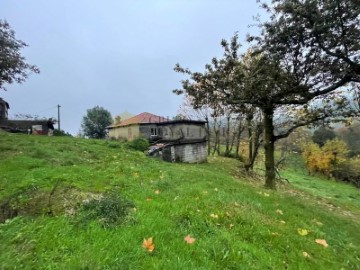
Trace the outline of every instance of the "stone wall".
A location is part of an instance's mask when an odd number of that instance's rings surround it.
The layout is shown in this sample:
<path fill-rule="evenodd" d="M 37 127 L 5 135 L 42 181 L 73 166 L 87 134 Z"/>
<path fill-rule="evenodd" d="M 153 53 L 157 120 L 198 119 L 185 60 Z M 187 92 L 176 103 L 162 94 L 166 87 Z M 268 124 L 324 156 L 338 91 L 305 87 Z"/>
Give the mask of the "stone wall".
<path fill-rule="evenodd" d="M 160 137 L 164 140 L 176 140 L 180 138 L 192 140 L 206 139 L 206 131 L 205 126 L 204 124 L 188 123 L 178 123 L 170 124 L 172 123 L 167 124 L 165 123 L 160 126 L 159 125 Z"/>
<path fill-rule="evenodd" d="M 47 120 L 8 120 L 2 119 L 4 120 L 0 120 L 0 128 L 1 128 L 8 131 L 15 132 L 20 132 L 27 133 L 29 129 L 32 130 L 32 126 L 42 126 L 42 134 L 47 134 L 48 130 L 47 125 Z"/>
<path fill-rule="evenodd" d="M 197 163 L 206 162 L 207 158 L 207 151 L 206 147 L 207 147 L 206 141 L 204 142 L 193 143 L 189 143 L 170 145 L 164 148 L 162 152 L 162 157 L 165 161 L 174 162 L 193 163 Z"/>

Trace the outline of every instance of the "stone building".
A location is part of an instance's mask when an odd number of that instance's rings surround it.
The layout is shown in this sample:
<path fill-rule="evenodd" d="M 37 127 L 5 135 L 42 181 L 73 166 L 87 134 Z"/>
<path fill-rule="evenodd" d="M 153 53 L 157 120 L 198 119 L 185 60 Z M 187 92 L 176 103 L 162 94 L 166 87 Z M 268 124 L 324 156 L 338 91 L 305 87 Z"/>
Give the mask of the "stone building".
<path fill-rule="evenodd" d="M 115 124 L 108 127 L 108 137 L 114 139 L 120 139 L 133 140 L 140 137 L 148 139 L 153 144 L 149 151 L 150 156 L 158 157 L 166 161 L 173 162 L 181 162 L 194 163 L 205 162 L 207 158 L 207 134 L 205 126 L 206 122 L 204 121 L 192 120 L 171 120 L 149 113 L 142 113 L 140 114 Z"/>
<path fill-rule="evenodd" d="M 3 120 L 5 119 L 6 121 L 8 118 L 8 109 L 10 108 L 9 105 L 4 99 L 0 98 L 0 119 Z"/>
<path fill-rule="evenodd" d="M 149 113 L 145 112 L 135 116 L 119 122 L 108 127 L 107 126 L 109 138 L 116 139 L 125 139 L 130 141 L 135 139 L 141 137 L 145 138 L 151 141 L 155 140 L 158 136 L 158 130 L 157 126 L 159 123 L 169 121 L 166 118 Z"/>

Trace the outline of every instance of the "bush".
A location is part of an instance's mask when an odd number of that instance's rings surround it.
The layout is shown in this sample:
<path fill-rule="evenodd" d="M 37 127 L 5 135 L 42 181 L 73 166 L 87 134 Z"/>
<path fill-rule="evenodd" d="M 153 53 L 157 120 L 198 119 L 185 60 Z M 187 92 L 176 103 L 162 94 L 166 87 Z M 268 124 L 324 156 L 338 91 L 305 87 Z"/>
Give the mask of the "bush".
<path fill-rule="evenodd" d="M 338 180 L 351 183 L 356 186 L 360 188 L 360 159 L 359 157 L 357 158 L 351 159 L 336 166 L 332 172 L 333 177 Z"/>
<path fill-rule="evenodd" d="M 72 135 L 70 133 L 66 132 L 63 130 L 59 130 L 56 129 L 53 131 L 53 135 L 56 136 L 67 136 L 72 137 Z"/>
<path fill-rule="evenodd" d="M 128 143 L 129 147 L 135 150 L 142 151 L 142 152 L 147 151 L 150 145 L 148 140 L 144 138 L 138 138 Z"/>
<path fill-rule="evenodd" d="M 127 199 L 123 198 L 119 191 L 110 191 L 112 192 L 105 193 L 104 196 L 98 199 L 93 199 L 83 204 L 79 212 L 80 220 L 81 223 L 86 224 L 94 220 L 100 223 L 104 227 L 110 227 L 118 225 L 123 223 L 129 220 L 128 218 L 130 211 L 136 206 L 133 202 Z"/>
<path fill-rule="evenodd" d="M 336 137 L 336 135 L 334 131 L 328 128 L 324 127 L 321 127 L 314 131 L 312 138 L 313 142 L 320 146 L 320 147 L 324 146 L 326 142 L 330 140 L 334 140 Z"/>

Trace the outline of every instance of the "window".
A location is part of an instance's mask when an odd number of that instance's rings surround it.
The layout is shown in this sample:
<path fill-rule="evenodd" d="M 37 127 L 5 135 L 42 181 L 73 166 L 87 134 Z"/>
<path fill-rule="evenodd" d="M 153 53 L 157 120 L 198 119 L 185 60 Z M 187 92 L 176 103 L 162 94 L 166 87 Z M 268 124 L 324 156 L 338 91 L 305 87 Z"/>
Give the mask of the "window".
<path fill-rule="evenodd" d="M 130 128 L 128 128 L 128 139 L 131 139 L 132 137 L 132 129 Z"/>
<path fill-rule="evenodd" d="M 158 132 L 157 128 L 151 128 L 151 136 L 157 136 L 158 134 L 158 133 L 157 130 Z"/>

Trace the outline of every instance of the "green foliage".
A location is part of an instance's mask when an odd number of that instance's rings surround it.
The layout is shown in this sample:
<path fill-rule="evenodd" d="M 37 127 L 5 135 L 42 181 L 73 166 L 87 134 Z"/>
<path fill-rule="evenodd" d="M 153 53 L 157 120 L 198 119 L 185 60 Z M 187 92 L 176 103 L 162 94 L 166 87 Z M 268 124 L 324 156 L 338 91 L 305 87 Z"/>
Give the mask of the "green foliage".
<path fill-rule="evenodd" d="M 312 137 L 313 142 L 317 144 L 321 147 L 326 143 L 326 141 L 335 139 L 336 135 L 334 131 L 331 129 L 325 127 L 321 127 L 317 129 L 316 129 L 313 134 Z"/>
<path fill-rule="evenodd" d="M 55 129 L 53 133 L 53 136 L 69 136 L 71 137 L 72 135 L 70 133 L 66 132 L 63 130 L 61 130 Z"/>
<path fill-rule="evenodd" d="M 102 139 L 106 137 L 106 129 L 112 122 L 112 117 L 109 111 L 108 111 L 102 107 L 98 106 L 93 107 L 95 108 L 89 109 L 88 108 L 87 113 L 83 118 L 81 126 L 83 134 L 89 138 Z"/>
<path fill-rule="evenodd" d="M 348 154 L 352 157 L 354 157 L 360 154 L 360 125 L 358 121 L 357 121 L 352 124 L 348 126 L 343 127 L 336 130 L 336 134 L 343 140 L 345 141 L 348 146 L 350 150 L 350 154 Z"/>
<path fill-rule="evenodd" d="M 135 205 L 133 202 L 123 197 L 118 190 L 114 190 L 106 193 L 99 198 L 93 199 L 84 203 L 81 208 L 79 212 L 80 222 L 86 224 L 92 221 L 96 221 L 100 223 L 104 228 L 116 226 L 125 222 L 131 210 L 134 209 Z"/>
<path fill-rule="evenodd" d="M 0 268 L 9 269 L 190 269 L 357 269 L 360 250 L 360 232 L 356 229 L 360 223 L 360 194 L 358 189 L 346 184 L 323 180 L 299 172 L 286 175 L 292 185 L 280 186 L 277 192 L 265 190 L 257 183 L 237 173 L 239 164 L 237 160 L 219 157 L 209 157 L 209 164 L 172 164 L 149 158 L 139 152 L 131 150 L 127 147 L 112 147 L 113 141 L 60 137 L 34 136 L 3 133 L 0 137 L 0 201 L 11 196 L 24 187 L 37 186 L 46 205 L 56 182 L 61 184 L 51 198 L 60 206 L 75 201 L 81 203 L 84 199 L 106 197 L 109 190 L 122 190 L 117 195 L 124 199 L 129 198 L 136 206 L 136 211 L 130 207 L 124 222 L 106 229 L 97 216 L 81 223 L 87 226 L 75 226 L 82 213 L 75 210 L 74 215 L 67 206 L 66 214 L 56 211 L 54 215 L 35 216 L 31 218 L 21 215 L 0 224 Z M 142 248 L 142 241 L 152 236 L 156 248 L 151 254 Z M 315 243 L 315 239 L 326 239 L 330 246 L 325 248 Z M 196 239 L 194 244 L 188 245 L 183 238 L 189 234 Z M 309 234 L 305 236 L 298 235 L 299 227 L 308 230 Z M 72 196 L 64 196 L 65 190 L 71 190 Z M 18 199 L 26 205 L 29 198 Z M 307 258 L 302 255 L 305 250 L 311 257 Z M 295 170 L 300 166 L 294 164 Z"/>
<path fill-rule="evenodd" d="M 342 181 L 351 183 L 356 186 L 360 188 L 360 157 L 355 157 L 351 159 L 341 163 L 337 165 L 334 169 L 332 173 L 335 178 Z"/>
<path fill-rule="evenodd" d="M 128 143 L 129 147 L 135 150 L 143 152 L 147 150 L 149 150 L 148 149 L 150 145 L 148 140 L 144 138 L 137 138 L 129 142 Z"/>
<path fill-rule="evenodd" d="M 26 59 L 21 55 L 20 50 L 27 46 L 27 44 L 20 40 L 16 39 L 15 35 L 15 31 L 11 29 L 10 25 L 4 20 L 0 20 L 0 81 L 0 89 L 6 90 L 5 83 L 12 84 L 13 82 L 20 83 L 24 82 L 27 78 L 29 72 L 39 73 L 39 69 L 35 65 L 31 65 L 25 62 Z"/>

